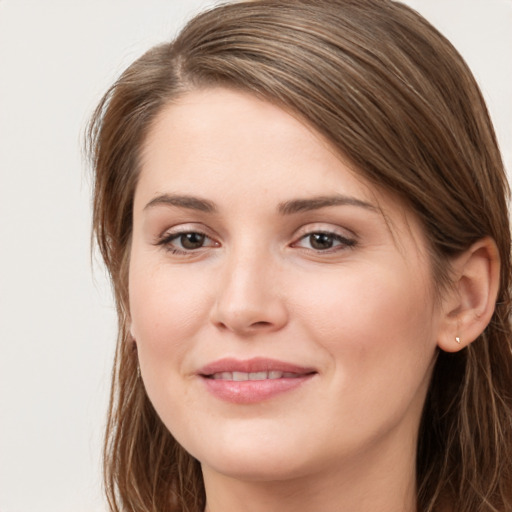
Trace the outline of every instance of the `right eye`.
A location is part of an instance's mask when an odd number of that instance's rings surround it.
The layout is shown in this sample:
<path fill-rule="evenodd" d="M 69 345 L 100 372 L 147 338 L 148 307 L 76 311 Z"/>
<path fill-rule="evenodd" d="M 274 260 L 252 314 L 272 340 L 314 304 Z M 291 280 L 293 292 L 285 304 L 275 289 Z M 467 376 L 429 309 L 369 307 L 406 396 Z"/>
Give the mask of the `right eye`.
<path fill-rule="evenodd" d="M 175 254 L 182 254 L 196 251 L 205 247 L 215 247 L 219 244 L 203 233 L 194 231 L 184 231 L 180 232 L 171 233 L 161 239 L 157 244 L 163 246 L 171 252 Z"/>

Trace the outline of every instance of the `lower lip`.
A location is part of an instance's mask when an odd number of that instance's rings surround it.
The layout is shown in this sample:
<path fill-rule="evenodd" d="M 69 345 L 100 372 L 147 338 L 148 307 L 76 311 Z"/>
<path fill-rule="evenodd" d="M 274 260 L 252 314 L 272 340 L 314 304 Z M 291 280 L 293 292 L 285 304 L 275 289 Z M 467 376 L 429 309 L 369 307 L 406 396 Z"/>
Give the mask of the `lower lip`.
<path fill-rule="evenodd" d="M 214 379 L 202 377 L 209 392 L 219 399 L 229 402 L 239 404 L 251 404 L 266 401 L 278 395 L 294 390 L 312 378 L 315 374 L 307 374 L 307 375 L 291 378 L 286 378 L 259 380 L 236 381 L 228 380 Z"/>

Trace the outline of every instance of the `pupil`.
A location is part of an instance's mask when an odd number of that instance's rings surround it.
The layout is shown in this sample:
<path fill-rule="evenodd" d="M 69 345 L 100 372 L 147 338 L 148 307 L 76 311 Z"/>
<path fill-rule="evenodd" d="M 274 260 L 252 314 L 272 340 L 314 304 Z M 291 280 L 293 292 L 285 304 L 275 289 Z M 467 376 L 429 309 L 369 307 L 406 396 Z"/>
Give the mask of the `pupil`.
<path fill-rule="evenodd" d="M 327 234 L 321 233 L 316 233 L 311 235 L 310 236 L 310 240 L 311 246 L 315 249 L 330 249 L 333 245 L 333 240 L 332 236 Z"/>
<path fill-rule="evenodd" d="M 181 242 L 182 246 L 186 249 L 197 249 L 203 246 L 205 235 L 198 233 L 187 233 L 182 235 L 181 236 Z"/>

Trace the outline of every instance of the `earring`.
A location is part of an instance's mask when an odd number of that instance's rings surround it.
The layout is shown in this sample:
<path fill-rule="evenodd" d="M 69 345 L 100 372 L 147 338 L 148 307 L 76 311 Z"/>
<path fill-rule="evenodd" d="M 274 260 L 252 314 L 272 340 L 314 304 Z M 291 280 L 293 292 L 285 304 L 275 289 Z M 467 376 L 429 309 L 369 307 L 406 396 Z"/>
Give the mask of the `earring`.
<path fill-rule="evenodd" d="M 461 344 L 461 340 L 460 337 L 456 336 L 455 339 L 455 341 L 458 343 L 456 344 Z"/>

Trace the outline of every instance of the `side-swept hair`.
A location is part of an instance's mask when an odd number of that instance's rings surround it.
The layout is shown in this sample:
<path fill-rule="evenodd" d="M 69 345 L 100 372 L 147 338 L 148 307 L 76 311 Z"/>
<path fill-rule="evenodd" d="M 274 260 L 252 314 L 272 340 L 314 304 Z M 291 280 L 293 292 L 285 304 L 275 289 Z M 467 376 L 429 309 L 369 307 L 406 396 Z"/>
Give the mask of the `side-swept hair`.
<path fill-rule="evenodd" d="M 424 226 L 439 291 L 449 284 L 449 259 L 486 235 L 495 239 L 501 260 L 500 290 L 494 315 L 485 332 L 470 346 L 453 355 L 439 351 L 421 422 L 417 452 L 418 511 L 431 512 L 446 507 L 452 512 L 503 512 L 512 510 L 512 352 L 510 320 L 510 231 L 507 211 L 508 187 L 493 128 L 478 86 L 464 61 L 448 41 L 411 8 L 388 0 L 258 0 L 221 5 L 192 19 L 173 42 L 153 48 L 131 65 L 108 91 L 95 112 L 88 131 L 89 148 L 95 171 L 93 231 L 113 282 L 120 322 L 104 457 L 106 488 L 112 512 L 202 512 L 206 501 L 199 463 L 183 450 L 160 421 L 137 375 L 136 354 L 129 336 L 128 273 L 134 191 L 137 184 L 140 151 L 149 127 L 162 108 L 189 90 L 220 85 L 246 91 L 289 110 L 326 137 L 367 181 L 401 196 Z"/>

